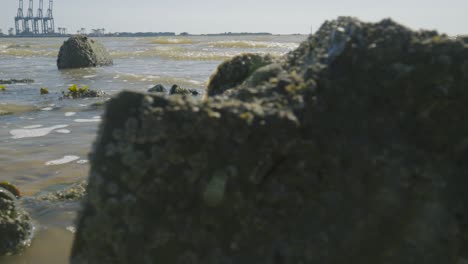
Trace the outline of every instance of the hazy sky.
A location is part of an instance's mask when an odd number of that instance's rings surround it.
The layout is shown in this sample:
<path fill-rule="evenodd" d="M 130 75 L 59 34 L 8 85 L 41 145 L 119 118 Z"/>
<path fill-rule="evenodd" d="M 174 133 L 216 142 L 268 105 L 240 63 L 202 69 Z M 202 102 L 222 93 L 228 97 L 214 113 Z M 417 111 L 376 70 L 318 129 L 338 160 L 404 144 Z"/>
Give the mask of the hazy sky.
<path fill-rule="evenodd" d="M 88 31 L 93 28 L 105 28 L 107 32 L 126 31 L 182 32 L 187 31 L 192 33 L 239 32 L 305 33 L 310 33 L 311 28 L 315 31 L 324 20 L 335 18 L 342 15 L 349 15 L 358 17 L 366 21 L 376 21 L 386 17 L 390 17 L 414 29 L 424 28 L 429 29 L 435 29 L 452 35 L 461 34 L 468 34 L 468 0 L 319 0 L 235 0 L 231 1 L 219 0 L 174 0 L 170 1 L 152 0 L 54 0 L 54 14 L 56 27 L 66 27 L 69 33 L 75 33 L 78 28 L 85 27 Z M 9 27 L 13 27 L 18 5 L 18 0 L 0 0 L 0 27 L 5 33 Z M 24 0 L 24 13 L 26 14 L 28 6 L 28 0 Z M 34 0 L 34 14 L 40 0 Z M 47 6 L 49 0 L 44 0 L 44 5 Z"/>

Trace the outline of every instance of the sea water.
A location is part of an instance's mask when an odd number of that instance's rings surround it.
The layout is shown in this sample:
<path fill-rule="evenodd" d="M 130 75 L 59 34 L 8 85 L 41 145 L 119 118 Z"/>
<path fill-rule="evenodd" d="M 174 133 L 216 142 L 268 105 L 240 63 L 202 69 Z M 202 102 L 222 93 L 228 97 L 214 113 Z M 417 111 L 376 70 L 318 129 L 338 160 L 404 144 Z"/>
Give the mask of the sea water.
<path fill-rule="evenodd" d="M 156 84 L 162 84 L 168 88 L 173 84 L 198 90 L 202 95 L 209 79 L 219 64 L 235 55 L 248 52 L 281 56 L 296 48 L 307 36 L 204 36 L 141 38 L 98 38 L 109 50 L 114 60 L 114 66 L 96 68 L 65 70 L 57 70 L 56 61 L 59 48 L 65 39 L 57 38 L 0 38 L 0 79 L 33 79 L 35 83 L 19 84 L 5 84 L 5 91 L 0 91 L 0 110 L 15 113 L 10 115 L 0 116 L 0 181 L 8 181 L 18 186 L 24 196 L 33 196 L 41 192 L 57 190 L 80 180 L 87 179 L 89 167 L 88 157 L 100 122 L 103 108 L 94 105 L 105 99 L 101 98 L 70 100 L 61 98 L 62 92 L 66 92 L 69 86 L 76 84 L 79 88 L 86 85 L 91 89 L 101 90 L 111 97 L 123 90 L 144 92 Z M 0 258 L 0 263 L 67 263 L 75 230 L 74 220 L 80 203 L 49 204 L 45 203 L 27 208 L 35 222 L 35 235 L 32 246 L 17 256 Z M 41 95 L 39 91 L 42 86 L 49 90 L 49 94 Z"/>

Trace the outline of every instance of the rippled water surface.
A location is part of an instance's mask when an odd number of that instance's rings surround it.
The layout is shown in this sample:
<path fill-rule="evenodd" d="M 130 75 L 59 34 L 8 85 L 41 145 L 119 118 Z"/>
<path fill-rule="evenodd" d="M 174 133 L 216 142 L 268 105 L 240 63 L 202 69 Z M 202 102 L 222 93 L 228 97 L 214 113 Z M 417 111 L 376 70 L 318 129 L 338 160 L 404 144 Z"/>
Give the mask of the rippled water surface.
<path fill-rule="evenodd" d="M 86 177 L 89 169 L 88 156 L 97 131 L 103 109 L 93 105 L 104 99 L 60 100 L 61 92 L 67 90 L 70 85 L 87 86 L 91 89 L 104 90 L 110 97 L 123 90 L 145 91 L 156 84 L 160 83 L 166 86 L 177 84 L 183 87 L 198 89 L 202 94 L 210 76 L 221 62 L 235 55 L 246 52 L 284 54 L 298 46 L 305 36 L 269 36 L 197 37 L 134 38 L 98 38 L 108 48 L 114 60 L 115 65 L 107 67 L 58 71 L 56 67 L 56 59 L 59 48 L 65 39 L 55 38 L 37 38 L 33 39 L 17 38 L 0 38 L 0 79 L 33 79 L 35 83 L 21 84 L 7 84 L 5 90 L 0 92 L 0 111 L 12 112 L 15 114 L 0 116 L 0 181 L 9 181 L 17 185 L 26 196 L 31 196 L 44 191 L 59 189 Z M 31 247 L 19 256 L 0 258 L 0 263 L 66 263 L 73 237 L 75 215 L 79 205 L 74 203 L 43 204 L 28 208 L 36 224 L 36 233 Z M 40 87 L 48 87 L 49 95 L 40 95 L 39 91 Z"/>

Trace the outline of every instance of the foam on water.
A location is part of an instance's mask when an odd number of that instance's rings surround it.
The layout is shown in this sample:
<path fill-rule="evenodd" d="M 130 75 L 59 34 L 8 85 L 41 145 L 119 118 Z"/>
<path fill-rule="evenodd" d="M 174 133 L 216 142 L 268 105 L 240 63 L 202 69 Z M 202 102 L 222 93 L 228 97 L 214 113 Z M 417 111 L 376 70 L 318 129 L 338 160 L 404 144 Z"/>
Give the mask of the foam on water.
<path fill-rule="evenodd" d="M 22 128 L 26 129 L 33 129 L 42 127 L 44 125 L 33 125 L 24 127 Z"/>
<path fill-rule="evenodd" d="M 111 52 L 111 56 L 115 59 L 119 59 L 133 57 L 158 57 L 166 59 L 175 60 L 207 61 L 221 61 L 232 57 L 243 52 L 240 51 L 221 51 L 199 50 L 194 50 L 186 49 L 178 46 L 176 47 L 162 47 L 150 48 L 143 51 L 115 51 Z"/>
<path fill-rule="evenodd" d="M 148 75 L 128 73 L 120 73 L 112 78 L 122 80 L 136 81 L 147 82 L 151 84 L 151 86 L 148 86 L 149 88 L 154 86 L 154 84 L 159 83 L 167 85 L 177 84 L 181 86 L 205 86 L 206 83 L 200 81 L 189 79 L 170 76 Z"/>
<path fill-rule="evenodd" d="M 49 161 L 44 164 L 47 166 L 60 165 L 72 162 L 78 160 L 79 158 L 78 156 L 68 155 L 60 159 Z"/>
<path fill-rule="evenodd" d="M 71 130 L 65 129 L 62 129 L 54 131 L 57 133 L 63 134 L 67 134 L 71 133 Z"/>
<path fill-rule="evenodd" d="M 66 117 L 70 117 L 76 115 L 76 112 L 66 112 L 65 115 Z"/>
<path fill-rule="evenodd" d="M 41 128 L 23 129 L 14 129 L 10 131 L 11 138 L 14 139 L 30 138 L 41 137 L 45 136 L 49 134 L 55 130 L 63 128 L 68 127 L 68 125 L 56 125 L 54 126 Z"/>
<path fill-rule="evenodd" d="M 101 120 L 101 118 L 99 117 L 94 117 L 91 119 L 75 119 L 74 122 L 81 123 L 96 122 L 100 122 Z"/>

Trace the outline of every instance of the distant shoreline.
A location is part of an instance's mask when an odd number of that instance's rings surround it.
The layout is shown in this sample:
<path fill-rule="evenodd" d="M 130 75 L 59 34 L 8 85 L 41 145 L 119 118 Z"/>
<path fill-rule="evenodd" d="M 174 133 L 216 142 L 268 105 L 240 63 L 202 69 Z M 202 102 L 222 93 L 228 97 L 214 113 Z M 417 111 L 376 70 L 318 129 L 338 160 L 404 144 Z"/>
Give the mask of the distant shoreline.
<path fill-rule="evenodd" d="M 298 34 L 300 33 L 292 34 L 275 34 L 263 32 L 257 33 L 249 33 L 245 32 L 237 33 L 225 33 L 203 34 L 190 34 L 186 33 L 176 34 L 171 32 L 157 33 L 134 33 L 121 32 L 116 33 L 101 35 L 89 34 L 85 34 L 86 36 L 95 38 L 98 37 L 180 37 L 201 36 L 206 37 L 229 36 L 287 36 L 289 35 L 294 36 L 308 35 L 306 34 Z M 60 35 L 6 35 L 0 36 L 0 38 L 67 38 L 78 34 L 70 34 Z"/>

